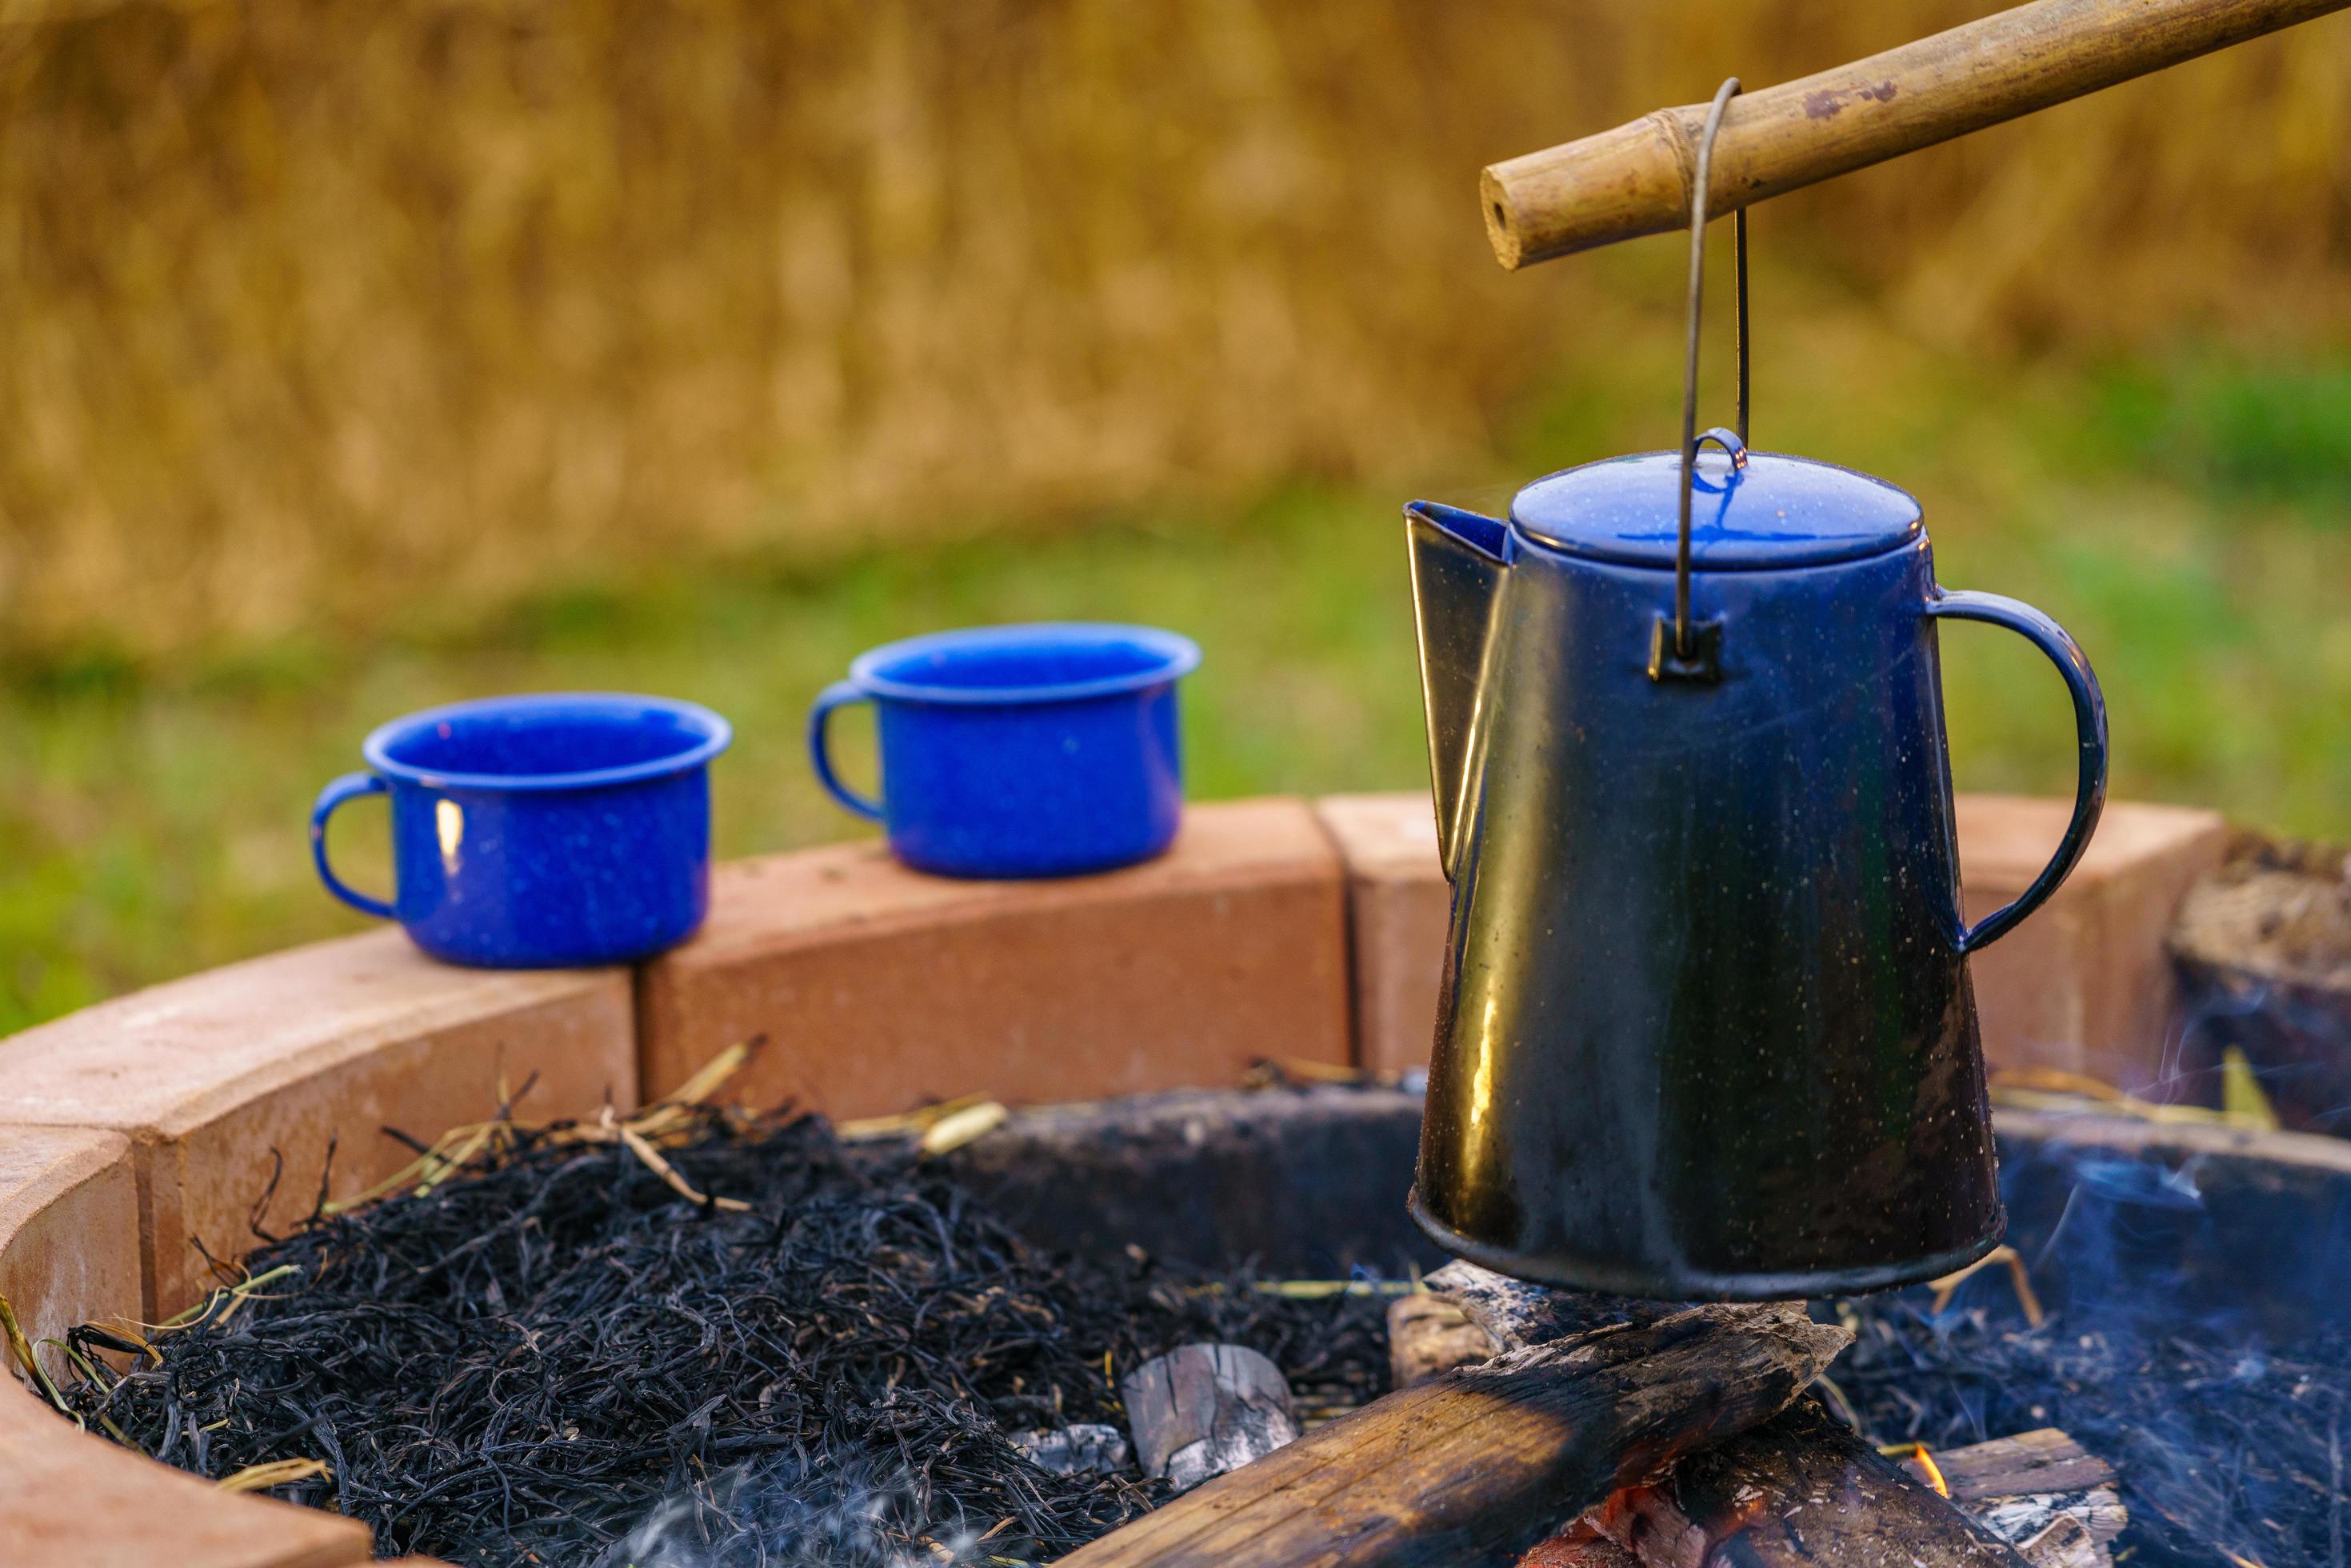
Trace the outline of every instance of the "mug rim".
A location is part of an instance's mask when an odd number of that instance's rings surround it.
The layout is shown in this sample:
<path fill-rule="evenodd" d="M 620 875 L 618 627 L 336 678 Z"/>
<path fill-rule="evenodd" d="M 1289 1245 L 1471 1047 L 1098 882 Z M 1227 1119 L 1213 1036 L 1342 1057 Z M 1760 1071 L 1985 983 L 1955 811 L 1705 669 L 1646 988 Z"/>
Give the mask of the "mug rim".
<path fill-rule="evenodd" d="M 850 664 L 851 680 L 869 695 L 896 701 L 972 706 L 1060 702 L 1124 694 L 1170 683 L 1197 669 L 1202 655 L 1194 640 L 1166 629 L 1130 623 L 1080 622 L 1038 622 L 956 629 L 891 642 L 860 653 Z M 898 679 L 881 673 L 883 664 L 942 650 L 984 649 L 1021 644 L 1096 645 L 1114 641 L 1135 644 L 1158 655 L 1158 664 L 1144 669 L 1084 680 L 1018 686 L 975 687 L 933 685 Z"/>
<path fill-rule="evenodd" d="M 499 695 L 458 702 L 413 712 L 379 726 L 362 741 L 362 756 L 379 775 L 430 788 L 519 791 L 542 791 L 611 786 L 648 780 L 705 766 L 731 745 L 732 727 L 723 716 L 704 706 L 682 700 L 623 693 L 562 692 Z M 393 758 L 389 748 L 424 729 L 455 717 L 506 713 L 543 713 L 568 710 L 596 717 L 660 713 L 680 720 L 701 737 L 693 746 L 667 756 L 611 768 L 544 774 L 482 774 L 428 769 Z"/>

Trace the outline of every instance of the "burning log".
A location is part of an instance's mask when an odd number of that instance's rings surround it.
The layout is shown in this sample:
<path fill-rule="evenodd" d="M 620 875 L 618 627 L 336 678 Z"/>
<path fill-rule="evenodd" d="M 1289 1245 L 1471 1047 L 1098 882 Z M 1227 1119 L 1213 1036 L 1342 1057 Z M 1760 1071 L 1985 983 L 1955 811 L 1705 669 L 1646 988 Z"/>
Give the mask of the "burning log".
<path fill-rule="evenodd" d="M 1921 1563 L 1989 1563 L 1982 1535 L 2011 1546 L 2033 1568 L 2105 1568 L 2113 1562 L 2106 1547 L 2126 1522 L 2110 1467 L 2057 1430 L 2044 1429 L 1932 1455 L 1921 1446 L 1895 1467 L 1949 1503 L 1948 1508 L 1886 1477 L 1885 1465 L 1857 1461 L 1867 1445 L 1802 1404 L 1786 1415 L 1711 1455 L 1692 1458 L 1664 1482 L 1623 1492 L 1520 1561 L 1520 1568 L 1624 1568 L 1625 1562 L 1597 1553 L 1596 1542 L 1611 1542 L 1641 1568 L 1695 1568 L 1699 1563 L 1736 1561 L 1875 1563 L 1896 1545 Z M 1854 1510 L 1870 1513 L 1856 1528 Z"/>
<path fill-rule="evenodd" d="M 2113 1562 L 2107 1547 L 2127 1523 L 2127 1514 L 2112 1485 L 2114 1469 L 2058 1430 L 2043 1429 L 1933 1455 L 1921 1445 L 1897 1460 L 1904 1469 L 1942 1495 L 1993 1535 L 2012 1545 L 2032 1568 L 2103 1568 Z M 1609 1540 L 1596 1521 L 1614 1517 L 1662 1517 L 1663 1508 L 1654 1500 L 1618 1497 L 1521 1558 L 1517 1568 L 1639 1568 L 1644 1560 Z"/>
<path fill-rule="evenodd" d="M 1719 1442 L 1782 1411 L 1849 1341 L 1842 1329 L 1813 1323 L 1797 1305 L 1708 1305 L 1672 1312 L 1651 1323 L 1608 1326 L 1455 1370 L 1335 1420 L 1254 1464 L 1212 1481 L 1063 1560 L 1068 1568 L 1221 1564 L 1226 1568 L 1285 1568 L 1286 1564 L 1418 1565 L 1509 1558 L 1573 1515 L 1686 1454 Z"/>
<path fill-rule="evenodd" d="M 1928 1485 L 1829 1416 L 1816 1401 L 1805 1398 L 1777 1418 L 1721 1446 L 1691 1454 L 1659 1482 L 1622 1490 L 1586 1518 L 1589 1525 L 1631 1552 L 1646 1568 L 1687 1568 L 1735 1563 L 1743 1568 L 1865 1568 L 1902 1563 L 1917 1568 L 2022 1568 L 2019 1553 Z"/>
<path fill-rule="evenodd" d="M 1639 1559 L 1601 1533 L 1587 1521 L 1580 1521 L 1562 1534 L 1538 1544 L 1520 1558 L 1514 1568 L 1642 1568 Z"/>
<path fill-rule="evenodd" d="M 1186 1490 L 1254 1461 L 1297 1439 L 1301 1431 L 1289 1386 L 1280 1369 L 1262 1354 L 1238 1345 L 1191 1343 L 1145 1364 L 1123 1379 L 1122 1390 L 1138 1457 L 1145 1474 Z"/>

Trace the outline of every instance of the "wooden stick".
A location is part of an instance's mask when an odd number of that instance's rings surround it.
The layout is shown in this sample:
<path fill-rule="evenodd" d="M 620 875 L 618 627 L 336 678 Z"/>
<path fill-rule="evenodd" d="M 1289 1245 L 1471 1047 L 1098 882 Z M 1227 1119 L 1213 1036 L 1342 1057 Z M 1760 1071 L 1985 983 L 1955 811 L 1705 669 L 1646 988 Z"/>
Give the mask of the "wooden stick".
<path fill-rule="evenodd" d="M 1064 1568 L 1304 1568 L 1308 1565 L 1451 1564 L 1517 1553 L 1620 1487 L 1647 1479 L 1682 1455 L 1744 1430 L 1784 1408 L 1850 1339 L 1843 1330 L 1810 1322 L 1799 1306 L 1708 1306 L 1680 1312 L 1650 1325 L 1614 1327 L 1512 1353 L 1380 1399 L 1240 1469 L 1217 1479 L 1061 1560 Z"/>
<path fill-rule="evenodd" d="M 1708 208 L 1715 215 L 2085 94 L 2344 7 L 2350 0 L 2039 0 L 1847 65 L 1732 99 L 1724 116 L 1712 157 Z M 1696 141 L 1706 111 L 1703 104 L 1663 110 L 1613 130 L 1485 169 L 1480 190 L 1489 239 L 1499 261 L 1509 268 L 1688 224 Z"/>

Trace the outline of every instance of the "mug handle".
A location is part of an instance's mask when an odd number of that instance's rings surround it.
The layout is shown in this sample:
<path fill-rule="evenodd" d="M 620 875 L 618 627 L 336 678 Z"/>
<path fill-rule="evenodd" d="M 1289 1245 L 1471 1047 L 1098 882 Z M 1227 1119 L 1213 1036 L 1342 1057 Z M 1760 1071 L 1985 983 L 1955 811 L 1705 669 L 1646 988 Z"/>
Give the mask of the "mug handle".
<path fill-rule="evenodd" d="M 813 769 L 820 783 L 837 801 L 852 813 L 876 822 L 884 821 L 883 803 L 851 789 L 838 777 L 829 755 L 828 723 L 831 714 L 839 707 L 868 699 L 868 694 L 852 681 L 842 680 L 825 687 L 812 705 L 808 722 L 808 744 Z"/>
<path fill-rule="evenodd" d="M 367 795 L 388 793 L 389 785 L 381 777 L 370 773 L 352 773 L 339 777 L 325 787 L 316 800 L 311 816 L 309 833 L 314 862 L 321 881 L 333 895 L 362 913 L 384 919 L 397 918 L 395 908 L 390 904 L 354 890 L 343 883 L 330 867 L 326 839 L 327 822 L 337 807 Z"/>
<path fill-rule="evenodd" d="M 2079 742 L 2079 769 L 2074 810 L 2064 836 L 2050 862 L 2019 898 L 1963 932 L 1960 951 L 1975 953 L 2007 933 L 2052 895 L 2080 860 L 2102 811 L 2107 779 L 2107 721 L 2101 690 L 2085 655 L 2067 632 L 2047 615 L 2019 601 L 1991 593 L 1940 590 L 1926 607 L 1928 615 L 1980 622 L 2011 629 L 2030 640 L 2056 665 L 2073 698 Z"/>

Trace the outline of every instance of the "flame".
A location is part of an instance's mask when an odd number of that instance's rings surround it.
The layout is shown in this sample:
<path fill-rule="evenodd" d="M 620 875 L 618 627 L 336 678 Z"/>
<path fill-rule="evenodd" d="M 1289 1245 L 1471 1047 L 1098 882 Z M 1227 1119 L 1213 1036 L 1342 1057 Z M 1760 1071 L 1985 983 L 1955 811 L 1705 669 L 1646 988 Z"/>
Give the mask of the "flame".
<path fill-rule="evenodd" d="M 1939 1495 L 1946 1499 L 1951 1496 L 1948 1482 L 1928 1447 L 1921 1441 L 1881 1447 L 1878 1451 L 1881 1455 L 1897 1459 L 1905 1469 L 1930 1486 Z"/>

